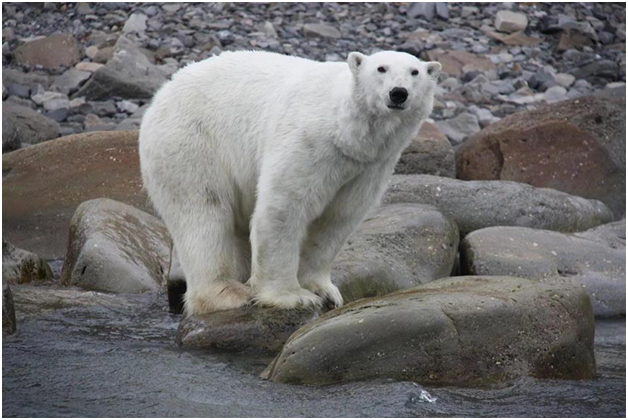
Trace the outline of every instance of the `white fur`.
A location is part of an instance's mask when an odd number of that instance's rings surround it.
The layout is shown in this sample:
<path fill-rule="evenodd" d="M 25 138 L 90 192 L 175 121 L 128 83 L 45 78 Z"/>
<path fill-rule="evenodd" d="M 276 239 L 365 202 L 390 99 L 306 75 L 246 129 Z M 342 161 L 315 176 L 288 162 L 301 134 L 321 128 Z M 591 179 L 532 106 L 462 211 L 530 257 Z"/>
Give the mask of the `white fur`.
<path fill-rule="evenodd" d="M 351 52 L 347 63 L 323 63 L 265 52 L 225 52 L 220 55 L 185 67 L 158 91 L 141 124 L 139 147 L 142 176 L 147 191 L 173 237 L 187 281 L 186 313 L 197 314 L 243 306 L 253 299 L 256 303 L 286 308 L 321 304 L 325 298 L 340 306 L 342 297 L 329 278 L 332 262 L 349 235 L 381 195 L 399 157 L 432 109 L 435 72 L 441 69 L 439 63 L 425 63 L 406 53 L 382 52 L 369 56 Z M 388 109 L 391 88 L 404 86 L 410 94 L 404 110 Z M 411 76 L 411 70 L 419 70 L 419 76 Z M 385 74 L 376 70 L 385 65 Z"/>

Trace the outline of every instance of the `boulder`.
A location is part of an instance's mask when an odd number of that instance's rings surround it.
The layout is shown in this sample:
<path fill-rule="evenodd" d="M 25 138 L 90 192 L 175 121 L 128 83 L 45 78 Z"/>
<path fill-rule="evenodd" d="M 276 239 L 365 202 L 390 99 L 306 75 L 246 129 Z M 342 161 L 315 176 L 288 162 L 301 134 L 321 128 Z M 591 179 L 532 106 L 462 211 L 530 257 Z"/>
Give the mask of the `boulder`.
<path fill-rule="evenodd" d="M 539 107 L 535 110 L 519 112 L 490 125 L 466 141 L 456 152 L 457 176 L 465 180 L 506 180 L 526 183 L 538 187 L 552 188 L 583 197 L 601 200 L 612 209 L 617 219 L 625 215 L 626 143 L 626 115 L 625 98 L 612 99 L 593 97 L 582 97 Z"/>
<path fill-rule="evenodd" d="M 137 131 L 117 131 L 76 134 L 2 155 L 3 179 L 2 197 L 3 201 L 3 235 L 11 242 L 22 248 L 28 249 L 47 259 L 58 259 L 64 256 L 68 240 L 69 222 L 78 205 L 87 200 L 102 197 L 114 199 L 134 206 L 142 210 L 152 212 L 152 207 L 142 187 L 137 149 Z"/>
<path fill-rule="evenodd" d="M 2 68 L 2 79 L 4 85 L 20 85 L 32 88 L 37 85 L 41 85 L 47 88 L 50 84 L 50 78 L 48 75 L 34 72 L 24 73 L 18 70 L 9 68 Z"/>
<path fill-rule="evenodd" d="M 595 361 L 593 351 L 594 321 L 588 296 L 580 288 L 564 284 L 548 284 L 510 277 L 470 277 L 447 278 L 378 298 L 360 300 L 329 312 L 301 328 L 291 336 L 281 352 L 261 376 L 273 381 L 294 384 L 319 385 L 379 378 L 413 381 L 425 385 L 483 385 L 511 380 L 523 376 L 558 379 L 592 379 L 595 374 Z"/>
<path fill-rule="evenodd" d="M 78 89 L 83 83 L 91 77 L 91 72 L 86 71 L 82 71 L 75 68 L 71 68 L 56 78 L 52 85 L 52 88 L 60 92 L 67 94 L 72 93 Z"/>
<path fill-rule="evenodd" d="M 603 203 L 574 196 L 551 189 L 542 189 L 519 183 L 502 181 L 462 181 L 428 175 L 394 175 L 390 184 L 383 198 L 383 203 L 420 203 L 433 205 L 456 222 L 462 236 L 475 230 L 491 226 L 519 226 L 568 232 L 582 231 L 612 221 L 612 213 Z"/>
<path fill-rule="evenodd" d="M 3 286 L 2 309 L 2 334 L 3 336 L 12 334 L 16 332 L 16 320 L 14 304 L 12 295 L 11 290 L 8 283 L 3 280 Z"/>
<path fill-rule="evenodd" d="M 184 347 L 210 350 L 243 352 L 244 351 L 261 352 L 274 355 L 279 352 L 292 333 L 318 316 L 317 312 L 303 309 L 299 310 L 287 310 L 250 306 L 230 310 L 217 312 L 211 314 L 187 317 L 182 320 L 177 331 L 176 343 Z"/>
<path fill-rule="evenodd" d="M 403 152 L 395 168 L 395 173 L 400 174 L 427 174 L 439 176 L 455 178 L 455 153 L 451 144 L 447 138 L 438 128 L 435 124 L 428 122 L 424 122 L 418 135 L 412 142 Z"/>
<path fill-rule="evenodd" d="M 79 97 L 83 96 L 92 101 L 106 100 L 115 96 L 130 99 L 150 99 L 162 84 L 167 81 L 166 76 L 143 54 L 130 49 L 119 49 L 105 66 L 95 71 L 92 77 L 73 97 Z"/>
<path fill-rule="evenodd" d="M 60 127 L 56 121 L 44 116 L 29 108 L 5 101 L 2 105 L 2 112 L 3 128 L 2 133 L 3 141 L 3 153 L 19 149 L 23 143 L 32 144 L 36 144 L 59 137 Z"/>
<path fill-rule="evenodd" d="M 2 274 L 3 282 L 14 284 L 48 281 L 53 279 L 53 275 L 50 267 L 47 262 L 32 252 L 17 248 L 3 238 L 2 243 Z"/>
<path fill-rule="evenodd" d="M 506 10 L 501 10 L 497 12 L 495 19 L 495 28 L 499 31 L 508 33 L 512 33 L 522 31 L 527 27 L 528 23 L 527 16 L 523 13 L 519 13 Z"/>
<path fill-rule="evenodd" d="M 481 129 L 479 124 L 478 117 L 467 112 L 464 112 L 453 118 L 439 121 L 436 122 L 437 127 L 447 136 L 453 145 L 458 145 L 466 140 L 470 136 L 480 131 Z"/>
<path fill-rule="evenodd" d="M 625 221 L 606 225 L 578 234 L 570 234 L 519 227 L 494 227 L 478 230 L 467 235 L 461 245 L 461 269 L 464 274 L 473 275 L 505 275 L 536 279 L 552 283 L 568 283 L 579 286 L 590 295 L 594 313 L 597 317 L 624 316 L 626 312 L 626 274 Z"/>
<path fill-rule="evenodd" d="M 61 282 L 66 285 L 76 285 L 88 290 L 118 293 L 140 293 L 158 291 L 165 287 L 166 275 L 169 265 L 171 239 L 164 224 L 155 217 L 126 204 L 104 198 L 91 200 L 83 203 L 78 207 L 70 223 L 69 240 L 63 268 L 61 274 Z"/>
<path fill-rule="evenodd" d="M 420 204 L 396 204 L 382 206 L 372 212 L 349 238 L 332 265 L 332 281 L 339 289 L 346 303 L 365 297 L 381 296 L 396 290 L 406 289 L 450 275 L 453 269 L 457 254 L 459 234 L 456 224 L 434 207 Z"/>
<path fill-rule="evenodd" d="M 451 76 L 460 77 L 464 72 L 476 71 L 485 72 L 496 69 L 496 65 L 487 57 L 479 54 L 475 54 L 460 50 L 449 50 L 435 49 L 426 52 L 424 58 L 428 61 L 437 61 L 441 63 L 444 72 Z"/>
<path fill-rule="evenodd" d="M 65 34 L 57 33 L 50 36 L 28 42 L 16 48 L 14 53 L 16 62 L 21 65 L 29 65 L 33 66 L 40 65 L 48 69 L 53 69 L 62 66 L 71 67 L 78 63 L 81 57 L 80 45 L 71 34 Z"/>

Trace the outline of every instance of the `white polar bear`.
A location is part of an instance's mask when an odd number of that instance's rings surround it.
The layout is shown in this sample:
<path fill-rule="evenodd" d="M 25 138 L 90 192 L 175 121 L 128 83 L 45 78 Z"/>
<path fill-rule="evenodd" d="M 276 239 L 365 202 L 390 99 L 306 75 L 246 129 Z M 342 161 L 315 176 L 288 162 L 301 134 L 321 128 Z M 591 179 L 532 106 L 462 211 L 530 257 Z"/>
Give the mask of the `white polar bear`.
<path fill-rule="evenodd" d="M 406 53 L 381 52 L 368 56 L 355 52 L 348 55 L 348 63 L 323 63 L 266 52 L 225 52 L 219 56 L 186 66 L 158 91 L 141 124 L 139 144 L 141 171 L 146 190 L 171 233 L 188 284 L 185 299 L 186 313 L 192 315 L 239 307 L 251 302 L 285 308 L 322 304 L 326 299 L 337 306 L 342 305 L 342 296 L 330 280 L 332 262 L 350 234 L 382 194 L 401 152 L 413 139 L 432 110 L 435 79 L 442 66 L 436 62 L 424 62 Z"/>

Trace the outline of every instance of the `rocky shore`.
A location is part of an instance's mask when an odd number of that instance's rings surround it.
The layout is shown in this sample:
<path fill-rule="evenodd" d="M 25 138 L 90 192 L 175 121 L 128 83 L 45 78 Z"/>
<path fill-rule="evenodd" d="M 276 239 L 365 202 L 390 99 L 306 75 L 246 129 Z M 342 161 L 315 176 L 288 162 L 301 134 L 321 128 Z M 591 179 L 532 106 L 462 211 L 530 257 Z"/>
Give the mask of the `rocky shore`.
<path fill-rule="evenodd" d="M 312 4 L 4 3 L 3 8 L 3 328 L 3 346 L 16 358 L 29 344 L 19 338 L 22 322 L 29 337 L 50 319 L 69 328 L 91 329 L 88 313 L 108 320 L 152 311 L 156 324 L 148 328 L 150 337 L 116 324 L 117 339 L 175 343 L 191 354 L 235 354 L 246 360 L 262 354 L 265 362 L 252 370 L 272 382 L 311 385 L 394 379 L 433 386 L 501 386 L 519 378 L 583 380 L 593 388 L 601 373 L 596 371 L 595 324 L 612 318 L 625 325 L 626 289 L 625 163 L 626 149 L 625 58 L 625 4 L 465 4 L 443 3 Z M 179 316 L 186 283 L 166 228 L 155 214 L 141 185 L 136 132 L 151 96 L 177 69 L 225 50 L 258 49 L 328 61 L 342 61 L 350 51 L 399 50 L 443 64 L 433 115 L 403 154 L 382 201 L 356 229 L 334 263 L 332 277 L 348 304 L 333 310 L 283 311 L 252 306 L 198 317 Z M 72 313 L 85 317 L 74 323 Z"/>

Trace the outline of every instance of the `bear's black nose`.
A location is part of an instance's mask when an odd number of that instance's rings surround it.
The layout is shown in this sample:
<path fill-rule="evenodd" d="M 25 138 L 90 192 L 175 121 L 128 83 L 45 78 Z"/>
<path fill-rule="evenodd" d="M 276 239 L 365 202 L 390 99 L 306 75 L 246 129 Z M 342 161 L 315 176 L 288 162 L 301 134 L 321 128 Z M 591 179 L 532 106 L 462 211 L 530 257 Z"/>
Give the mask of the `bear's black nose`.
<path fill-rule="evenodd" d="M 408 93 L 406 89 L 400 87 L 396 87 L 391 90 L 389 95 L 390 97 L 391 102 L 396 105 L 402 104 L 406 101 L 408 97 Z"/>

